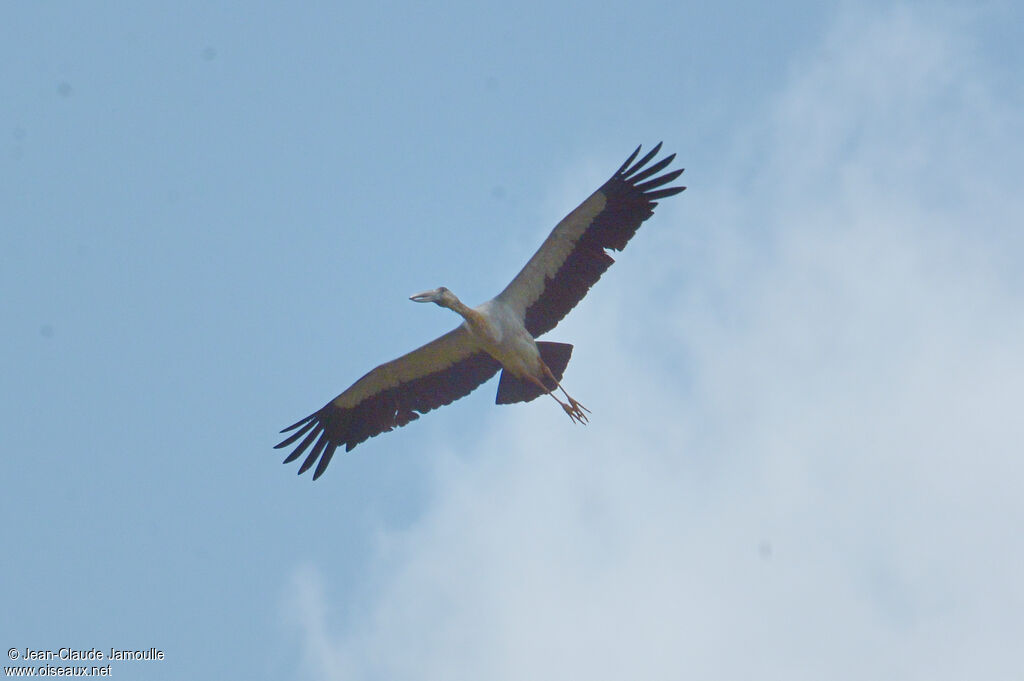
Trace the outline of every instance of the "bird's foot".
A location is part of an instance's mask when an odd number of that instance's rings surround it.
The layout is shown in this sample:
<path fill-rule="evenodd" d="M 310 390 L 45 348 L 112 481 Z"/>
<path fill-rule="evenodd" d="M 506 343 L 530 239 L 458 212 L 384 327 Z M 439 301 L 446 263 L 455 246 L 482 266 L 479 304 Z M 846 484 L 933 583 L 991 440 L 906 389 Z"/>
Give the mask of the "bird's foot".
<path fill-rule="evenodd" d="M 561 403 L 564 410 L 574 422 L 585 425 L 588 423 L 588 419 L 585 413 L 590 411 L 574 400 L 570 399 L 572 405 Z"/>
<path fill-rule="evenodd" d="M 589 409 L 571 397 L 567 396 L 573 408 L 578 411 L 583 410 L 580 412 L 593 413 Z"/>

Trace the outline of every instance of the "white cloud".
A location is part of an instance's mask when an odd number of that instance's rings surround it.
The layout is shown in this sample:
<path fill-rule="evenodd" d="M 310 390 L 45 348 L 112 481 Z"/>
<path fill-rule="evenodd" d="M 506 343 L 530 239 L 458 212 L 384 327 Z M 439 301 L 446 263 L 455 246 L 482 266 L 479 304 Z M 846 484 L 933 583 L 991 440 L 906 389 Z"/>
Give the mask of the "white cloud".
<path fill-rule="evenodd" d="M 1021 115 L 989 89 L 968 40 L 948 17 L 894 10 L 842 20 L 807 64 L 797 65 L 763 129 L 744 136 L 763 157 L 745 161 L 748 184 L 692 191 L 659 209 L 658 219 L 684 226 L 634 265 L 624 288 L 602 288 L 602 314 L 578 313 L 592 342 L 569 388 L 599 413 L 588 429 L 569 428 L 555 407 L 504 412 L 474 456 L 439 456 L 436 501 L 411 529 L 382 535 L 374 583 L 346 593 L 340 584 L 325 590 L 316 572 L 302 571 L 293 589 L 315 678 L 523 679 L 606 678 L 924 679 L 1016 678 L 1024 629 L 1022 456 L 1024 385 L 1024 288 L 1016 267 L 1024 253 L 1019 233 L 1021 148 L 1008 123 Z M 653 340 L 608 320 L 649 319 Z M 340 596 L 344 604 L 331 622 L 322 607 Z M 645 302 L 644 290 L 675 293 Z"/>

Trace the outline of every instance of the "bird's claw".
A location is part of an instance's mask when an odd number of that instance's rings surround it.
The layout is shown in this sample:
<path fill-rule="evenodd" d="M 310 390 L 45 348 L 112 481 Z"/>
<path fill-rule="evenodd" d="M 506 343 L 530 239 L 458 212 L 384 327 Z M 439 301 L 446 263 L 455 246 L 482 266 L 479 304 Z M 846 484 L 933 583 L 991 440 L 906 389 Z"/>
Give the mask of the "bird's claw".
<path fill-rule="evenodd" d="M 570 397 L 569 400 L 574 409 L 578 411 L 581 410 L 588 413 L 592 413 L 590 410 L 580 403 Z"/>
<path fill-rule="evenodd" d="M 564 410 L 575 423 L 579 423 L 585 425 L 588 423 L 588 419 L 585 413 L 590 411 L 574 400 L 572 400 L 571 406 L 567 404 L 561 404 Z"/>

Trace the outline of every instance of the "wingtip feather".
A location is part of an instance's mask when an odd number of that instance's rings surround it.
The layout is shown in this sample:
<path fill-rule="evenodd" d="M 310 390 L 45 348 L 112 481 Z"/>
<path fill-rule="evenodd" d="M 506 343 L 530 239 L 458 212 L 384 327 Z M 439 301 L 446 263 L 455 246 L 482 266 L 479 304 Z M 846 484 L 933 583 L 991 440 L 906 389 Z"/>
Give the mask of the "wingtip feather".
<path fill-rule="evenodd" d="M 299 476 L 308 470 L 309 470 L 319 457 L 328 443 L 328 437 L 321 437 L 303 462 L 298 471 Z"/>
<path fill-rule="evenodd" d="M 323 429 L 318 427 L 312 430 L 300 444 L 286 457 L 282 463 L 287 464 L 297 459 L 305 451 L 320 432 Z"/>
<path fill-rule="evenodd" d="M 650 201 L 655 201 L 660 200 L 660 199 L 678 194 L 686 190 L 686 186 L 682 187 L 673 187 L 655 191 L 649 192 L 646 195 Z"/>
<path fill-rule="evenodd" d="M 331 442 L 325 449 L 315 470 L 312 479 L 315 481 L 324 473 L 334 454 L 338 446 L 338 444 Z"/>
<path fill-rule="evenodd" d="M 293 424 L 282 429 L 279 433 L 285 433 L 290 431 L 316 418 L 317 414 L 315 413 L 300 420 Z"/>
<path fill-rule="evenodd" d="M 314 420 L 309 420 L 304 426 L 290 435 L 281 442 L 274 446 L 275 449 L 279 449 L 287 447 L 296 441 L 317 424 Z"/>
<path fill-rule="evenodd" d="M 630 165 L 637 156 L 641 150 L 642 145 L 638 145 L 638 146 L 620 167 L 616 172 L 615 175 L 621 175 L 626 168 Z"/>
<path fill-rule="evenodd" d="M 646 193 L 653 189 L 657 188 L 674 180 L 682 174 L 683 170 L 679 168 L 679 170 L 672 171 L 648 181 L 644 183 L 635 185 L 637 190 Z"/>
<path fill-rule="evenodd" d="M 623 179 L 628 179 L 635 173 L 642 168 L 657 154 L 661 147 L 661 142 L 643 157 L 632 165 L 628 170 L 621 174 Z"/>

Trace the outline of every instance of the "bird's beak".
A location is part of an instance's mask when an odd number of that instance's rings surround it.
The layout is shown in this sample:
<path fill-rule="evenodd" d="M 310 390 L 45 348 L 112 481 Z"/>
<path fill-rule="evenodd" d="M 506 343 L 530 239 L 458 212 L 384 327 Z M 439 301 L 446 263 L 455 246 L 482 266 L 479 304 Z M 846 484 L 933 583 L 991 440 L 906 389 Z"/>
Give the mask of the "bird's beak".
<path fill-rule="evenodd" d="M 424 303 L 427 302 L 435 302 L 438 296 L 438 290 L 435 289 L 416 294 L 410 297 L 411 301 Z"/>

